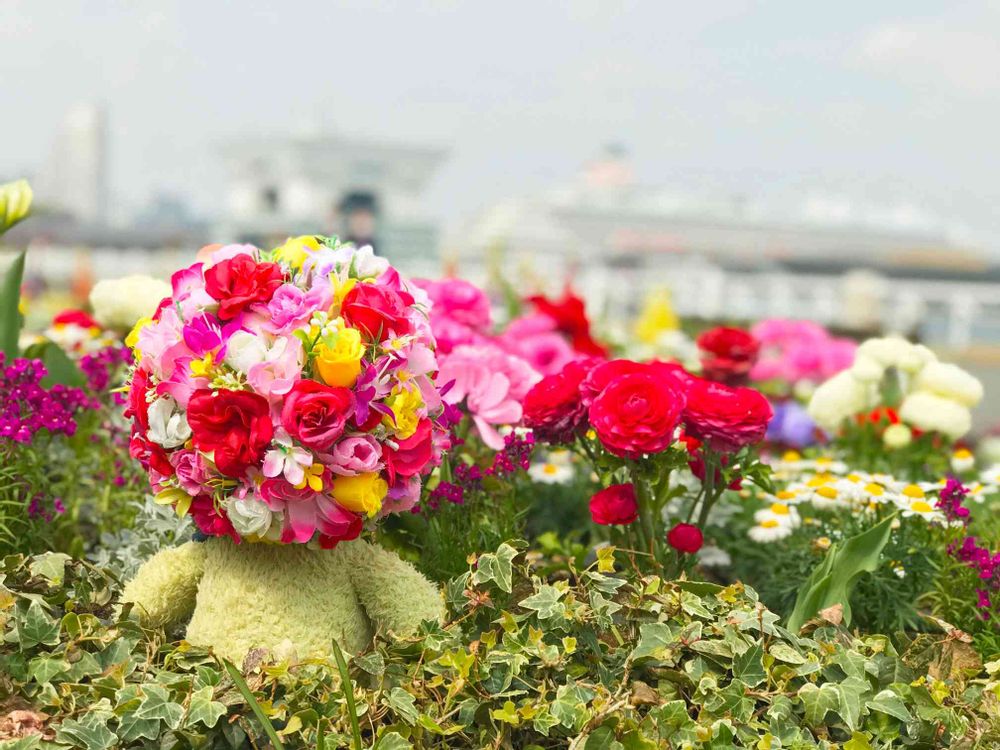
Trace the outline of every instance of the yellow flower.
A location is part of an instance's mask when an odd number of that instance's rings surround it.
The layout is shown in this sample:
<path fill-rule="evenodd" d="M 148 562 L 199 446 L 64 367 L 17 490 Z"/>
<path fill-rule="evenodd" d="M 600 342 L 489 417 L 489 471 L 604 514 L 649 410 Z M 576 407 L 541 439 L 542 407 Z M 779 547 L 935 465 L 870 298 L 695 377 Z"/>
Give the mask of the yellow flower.
<path fill-rule="evenodd" d="M 331 492 L 334 499 L 341 507 L 354 512 L 366 513 L 370 517 L 376 515 L 381 508 L 382 502 L 388 491 L 388 485 L 376 471 L 353 476 L 339 476 L 334 479 Z"/>
<path fill-rule="evenodd" d="M 190 363 L 190 371 L 193 376 L 198 377 L 212 377 L 212 373 L 215 364 L 213 355 L 210 351 L 201 359 L 192 360 Z"/>
<path fill-rule="evenodd" d="M 316 492 L 322 491 L 324 487 L 323 476 L 324 468 L 323 464 L 315 463 L 304 470 L 303 479 L 298 483 L 294 485 L 295 489 L 303 489 L 308 485 L 310 489 Z"/>
<path fill-rule="evenodd" d="M 137 362 L 141 357 L 141 352 L 137 346 L 140 331 L 146 326 L 154 323 L 151 317 L 141 317 L 135 324 L 125 339 L 125 343 L 133 352 L 133 356 Z"/>
<path fill-rule="evenodd" d="M 411 390 L 395 386 L 391 392 L 390 397 L 386 400 L 386 404 L 392 411 L 395 418 L 395 422 L 387 416 L 382 421 L 394 432 L 397 438 L 405 440 L 413 435 L 417 428 L 420 418 L 418 411 L 424 404 L 420 392 L 415 388 Z"/>
<path fill-rule="evenodd" d="M 317 356 L 315 362 L 316 368 L 321 379 L 327 384 L 332 386 L 353 387 L 361 371 L 361 363 L 365 350 L 360 331 L 352 328 L 345 328 L 323 338 L 316 347 Z"/>
<path fill-rule="evenodd" d="M 282 245 L 274 250 L 275 259 L 286 263 L 293 268 L 300 269 L 311 251 L 319 250 L 319 243 L 315 236 L 306 235 L 294 238 L 290 238 Z"/>
<path fill-rule="evenodd" d="M 640 341 L 647 344 L 654 344 L 664 332 L 678 330 L 680 326 L 679 319 L 673 309 L 668 291 L 658 291 L 648 297 L 641 313 L 635 324 L 635 334 Z"/>

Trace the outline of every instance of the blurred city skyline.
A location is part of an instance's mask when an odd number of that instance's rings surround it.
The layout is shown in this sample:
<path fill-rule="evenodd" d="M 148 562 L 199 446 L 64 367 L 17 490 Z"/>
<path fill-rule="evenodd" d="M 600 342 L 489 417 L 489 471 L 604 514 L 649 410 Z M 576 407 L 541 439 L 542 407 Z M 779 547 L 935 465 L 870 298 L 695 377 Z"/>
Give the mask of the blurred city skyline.
<path fill-rule="evenodd" d="M 635 4 L 486 4 L 325 3 L 300 0 L 275 4 L 64 2 L 5 0 L 0 28 L 0 112 L 4 113 L 0 153 L 0 177 L 40 174 L 49 162 L 66 116 L 79 102 L 100 104 L 107 112 L 110 216 L 130 220 L 163 196 L 180 196 L 197 215 L 215 219 L 224 209 L 224 178 L 219 149 L 232 138 L 328 133 L 373 140 L 416 142 L 447 149 L 447 158 L 423 195 L 428 213 L 449 225 L 508 197 L 536 194 L 566 181 L 607 142 L 626 145 L 638 182 L 771 204 L 818 218 L 850 223 L 876 217 L 946 233 L 957 241 L 1000 253 L 1000 189 L 990 157 L 1000 105 L 999 3 L 978 1 L 950 8 L 923 2 L 821 6 L 791 3 Z"/>

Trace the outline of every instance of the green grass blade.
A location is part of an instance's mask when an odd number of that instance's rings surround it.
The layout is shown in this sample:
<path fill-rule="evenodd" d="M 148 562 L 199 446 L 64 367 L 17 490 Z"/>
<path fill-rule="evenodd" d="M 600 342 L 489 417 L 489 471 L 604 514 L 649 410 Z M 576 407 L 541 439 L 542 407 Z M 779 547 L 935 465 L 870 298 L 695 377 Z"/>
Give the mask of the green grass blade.
<path fill-rule="evenodd" d="M 260 722 L 275 750 L 284 750 L 284 747 L 273 726 L 237 668 L 229 660 L 223 660 L 224 666 L 238 689 Z"/>
<path fill-rule="evenodd" d="M 359 723 L 353 693 L 353 685 L 348 670 L 347 664 L 344 658 L 343 653 L 335 638 L 333 641 L 333 650 L 342 681 L 342 688 L 346 702 L 351 723 L 354 746 L 354 750 L 362 750 L 362 744 Z"/>

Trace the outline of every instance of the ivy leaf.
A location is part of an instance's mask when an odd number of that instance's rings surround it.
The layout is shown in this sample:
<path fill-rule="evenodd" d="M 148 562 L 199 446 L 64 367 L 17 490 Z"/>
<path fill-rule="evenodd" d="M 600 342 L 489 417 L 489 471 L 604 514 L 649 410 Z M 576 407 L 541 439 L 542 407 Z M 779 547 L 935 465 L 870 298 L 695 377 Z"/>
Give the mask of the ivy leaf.
<path fill-rule="evenodd" d="M 132 742 L 141 738 L 156 740 L 160 735 L 160 724 L 159 720 L 138 717 L 136 713 L 127 713 L 119 719 L 118 738 L 124 742 Z"/>
<path fill-rule="evenodd" d="M 868 737 L 864 734 L 860 732 L 854 732 L 851 739 L 846 742 L 843 746 L 843 750 L 873 750 Z"/>
<path fill-rule="evenodd" d="M 108 750 L 119 745 L 119 739 L 107 728 L 107 717 L 99 713 L 87 713 L 82 720 L 68 719 L 63 721 L 56 731 L 56 740 L 62 743 L 91 750 Z"/>
<path fill-rule="evenodd" d="M 498 548 L 497 552 L 484 554 L 479 557 L 477 567 L 473 577 L 473 582 L 477 585 L 493 581 L 502 591 L 508 594 L 512 592 L 512 580 L 513 568 L 512 563 L 517 554 L 517 549 L 505 543 Z"/>
<path fill-rule="evenodd" d="M 660 660 L 669 660 L 672 653 L 672 647 L 677 641 L 677 632 L 674 627 L 666 623 L 655 622 L 657 623 L 645 623 L 640 626 L 640 637 L 639 642 L 632 654 L 632 658 L 636 660 L 644 658 L 654 658 Z"/>
<path fill-rule="evenodd" d="M 172 701 L 166 688 L 155 684 L 142 685 L 142 690 L 145 696 L 143 702 L 135 713 L 138 718 L 163 720 L 171 730 L 176 728 L 182 719 L 184 712 L 180 705 Z"/>
<path fill-rule="evenodd" d="M 23 617 L 18 621 L 17 628 L 18 641 L 23 649 L 29 649 L 41 645 L 56 645 L 59 641 L 59 622 L 48 615 L 39 600 L 32 600 Z"/>
<path fill-rule="evenodd" d="M 564 592 L 553 586 L 545 584 L 540 586 L 535 594 L 521 601 L 520 605 L 524 608 L 534 610 L 541 621 L 566 614 L 565 607 L 560 601 Z"/>
<path fill-rule="evenodd" d="M 570 729 L 580 729 L 586 723 L 588 716 L 586 704 L 595 697 L 595 693 L 591 690 L 575 683 L 571 682 L 560 686 L 557 690 L 555 699 L 552 703 L 550 709 L 553 716 L 564 726 Z"/>
<path fill-rule="evenodd" d="M 214 727 L 220 717 L 226 714 L 226 708 L 224 704 L 213 700 L 214 691 L 212 687 L 207 686 L 192 692 L 186 722 L 187 727 L 199 723 L 209 728 Z"/>
<path fill-rule="evenodd" d="M 412 744 L 397 732 L 391 731 L 382 736 L 374 746 L 374 750 L 412 750 Z"/>
<path fill-rule="evenodd" d="M 850 677 L 836 685 L 839 701 L 839 712 L 845 723 L 852 732 L 858 729 L 862 706 L 862 697 L 868 690 L 868 684 L 863 680 L 856 677 Z"/>
<path fill-rule="evenodd" d="M 34 557 L 29 565 L 29 570 L 33 576 L 42 576 L 53 586 L 60 586 L 63 582 L 66 564 L 71 560 L 70 556 L 63 553 L 53 552 L 47 552 Z"/>
<path fill-rule="evenodd" d="M 831 711 L 837 711 L 840 705 L 840 696 L 837 686 L 832 683 L 825 683 L 821 688 L 812 683 L 807 683 L 800 688 L 798 695 L 803 705 L 805 722 L 812 727 L 824 726 L 826 714 Z"/>
<path fill-rule="evenodd" d="M 898 719 L 904 722 L 908 722 L 912 720 L 912 716 L 900 697 L 892 689 L 884 689 L 867 702 L 868 708 L 888 715 Z"/>
<path fill-rule="evenodd" d="M 615 567 L 614 563 L 616 547 L 609 545 L 597 549 L 597 569 L 599 573 L 610 573 L 614 572 Z"/>
<path fill-rule="evenodd" d="M 415 699 L 411 694 L 401 687 L 395 687 L 389 692 L 388 703 L 404 721 L 411 725 L 416 724 L 420 717 L 420 713 L 415 706 Z"/>
<path fill-rule="evenodd" d="M 624 750 L 623 745 L 616 740 L 614 729 L 607 725 L 601 725 L 590 733 L 584 746 L 584 750 Z"/>
<path fill-rule="evenodd" d="M 733 662 L 733 669 L 734 677 L 740 679 L 749 687 L 755 687 L 766 679 L 766 673 L 762 664 L 763 650 L 761 643 L 756 643 L 753 647 L 735 658 Z"/>
<path fill-rule="evenodd" d="M 521 721 L 521 717 L 512 701 L 507 700 L 500 709 L 495 709 L 490 711 L 490 715 L 492 719 L 514 726 L 518 726 Z"/>

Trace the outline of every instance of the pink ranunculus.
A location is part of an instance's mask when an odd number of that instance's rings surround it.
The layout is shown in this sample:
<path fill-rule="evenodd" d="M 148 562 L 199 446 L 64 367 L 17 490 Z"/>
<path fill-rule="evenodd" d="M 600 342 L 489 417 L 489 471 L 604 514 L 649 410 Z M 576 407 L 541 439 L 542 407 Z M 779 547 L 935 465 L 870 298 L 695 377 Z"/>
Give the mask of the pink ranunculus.
<path fill-rule="evenodd" d="M 763 439 L 773 412 L 769 402 L 760 392 L 748 387 L 732 387 L 712 381 L 697 379 L 687 391 L 687 401 L 683 417 L 687 433 L 710 445 L 714 449 L 721 452 L 734 452 L 747 445 L 759 442 Z"/>
<path fill-rule="evenodd" d="M 328 308 L 332 300 L 332 295 L 329 290 L 329 285 L 318 287 L 305 291 L 294 285 L 286 283 L 279 287 L 266 305 L 257 305 L 253 307 L 254 312 L 265 317 L 262 328 L 271 333 L 278 334 L 289 333 L 307 323 L 314 312 Z"/>
<path fill-rule="evenodd" d="M 509 361 L 492 345 L 479 346 L 461 346 L 442 358 L 437 379 L 438 384 L 453 383 L 450 389 L 443 397 L 447 403 L 457 405 L 464 402 L 484 442 L 495 450 L 501 450 L 505 445 L 495 426 L 516 424 L 521 420 L 522 410 L 518 396 L 525 381 L 524 371 Z M 495 369 L 498 364 L 503 365 L 502 369 Z"/>
<path fill-rule="evenodd" d="M 499 339 L 500 343 L 509 351 L 519 356 L 529 363 L 534 369 L 543 375 L 555 374 L 562 371 L 568 363 L 581 357 L 561 333 L 553 331 L 543 331 L 521 335 L 515 332 L 525 326 L 509 327 Z"/>
<path fill-rule="evenodd" d="M 383 502 L 381 514 L 404 512 L 412 509 L 420 499 L 421 489 L 421 480 L 419 475 L 413 475 L 408 477 L 399 476 L 395 484 L 390 487 L 387 495 Z"/>
<path fill-rule="evenodd" d="M 441 316 L 478 331 L 484 331 L 492 325 L 489 299 L 483 290 L 467 281 L 453 278 L 437 280 L 418 279 L 413 282 L 426 291 L 433 306 L 431 310 L 432 316 Z"/>
<path fill-rule="evenodd" d="M 350 476 L 377 471 L 381 468 L 382 451 L 378 442 L 370 434 L 345 436 L 329 451 L 330 461 L 329 465 L 333 473 L 344 476 Z"/>

